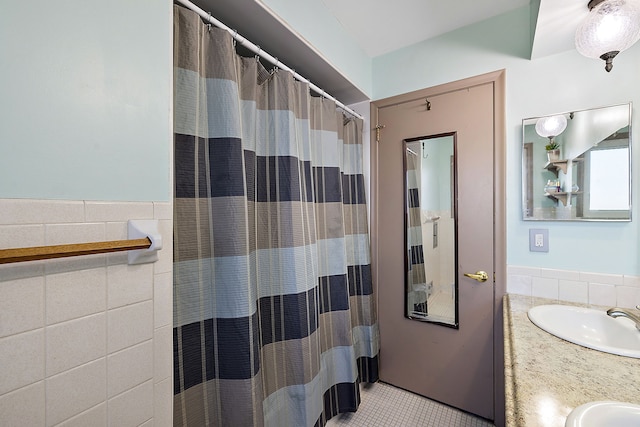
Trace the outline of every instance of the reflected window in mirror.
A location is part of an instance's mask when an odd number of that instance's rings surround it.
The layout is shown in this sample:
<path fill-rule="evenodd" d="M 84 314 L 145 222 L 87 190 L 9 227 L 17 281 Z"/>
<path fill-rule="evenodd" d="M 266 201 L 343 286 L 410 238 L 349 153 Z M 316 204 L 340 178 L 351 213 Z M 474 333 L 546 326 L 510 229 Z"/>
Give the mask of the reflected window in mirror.
<path fill-rule="evenodd" d="M 585 205 L 584 216 L 588 218 L 603 218 L 618 217 L 625 218 L 630 208 L 630 170 L 628 160 L 630 156 L 628 138 L 628 133 L 622 132 L 607 140 L 587 152 L 584 161 L 586 175 L 590 178 L 585 183 Z"/>
<path fill-rule="evenodd" d="M 405 233 L 405 317 L 424 322 L 431 322 L 451 327 L 457 328 L 458 324 L 456 210 L 455 133 L 409 139 L 404 141 Z"/>
<path fill-rule="evenodd" d="M 524 220 L 565 221 L 631 221 L 631 104 L 620 105 L 553 115 L 565 118 L 568 124 L 555 135 L 538 135 L 535 125 L 546 117 L 537 117 L 523 120 L 522 171 L 522 216 Z"/>

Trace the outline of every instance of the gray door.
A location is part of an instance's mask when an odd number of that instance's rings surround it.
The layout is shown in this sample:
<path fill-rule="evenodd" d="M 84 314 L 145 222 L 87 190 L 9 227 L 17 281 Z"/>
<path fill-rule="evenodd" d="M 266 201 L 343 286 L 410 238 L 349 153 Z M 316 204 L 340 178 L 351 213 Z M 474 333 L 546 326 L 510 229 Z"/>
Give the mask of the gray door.
<path fill-rule="evenodd" d="M 385 126 L 380 129 L 373 165 L 373 222 L 372 238 L 375 242 L 374 270 L 379 296 L 379 319 L 381 343 L 380 360 L 380 379 L 386 382 L 489 419 L 494 419 L 494 318 L 496 299 L 494 286 L 494 83 L 485 83 L 434 95 L 427 100 L 423 97 L 382 100 L 374 103 L 372 122 Z M 405 262 L 404 256 L 403 141 L 409 139 L 456 132 L 457 232 L 457 268 L 459 324 L 457 328 L 405 318 L 404 274 Z M 487 271 L 489 279 L 483 283 L 463 274 Z"/>

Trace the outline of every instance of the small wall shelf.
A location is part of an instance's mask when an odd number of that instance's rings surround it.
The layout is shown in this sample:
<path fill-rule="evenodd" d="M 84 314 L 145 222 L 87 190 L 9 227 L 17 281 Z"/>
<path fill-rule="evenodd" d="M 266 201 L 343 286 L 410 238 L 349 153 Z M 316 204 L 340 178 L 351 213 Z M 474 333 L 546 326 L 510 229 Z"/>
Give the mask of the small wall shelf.
<path fill-rule="evenodd" d="M 572 195 L 577 195 L 582 194 L 581 190 L 576 192 L 563 192 L 549 193 L 545 193 L 545 197 L 546 196 L 555 200 L 559 200 L 565 206 L 566 206 L 571 203 L 571 199 Z"/>
<path fill-rule="evenodd" d="M 575 163 L 585 160 L 581 157 L 577 157 L 572 160 L 564 159 L 557 160 L 548 162 L 543 166 L 543 168 L 552 172 L 558 177 L 558 171 L 562 171 L 566 176 L 568 168 L 568 164 L 571 162 Z"/>
<path fill-rule="evenodd" d="M 567 166 L 569 161 L 565 159 L 566 160 L 560 160 L 548 162 L 545 164 L 543 168 L 548 170 L 554 173 L 557 178 L 558 176 L 558 172 L 560 169 L 563 173 L 567 174 Z"/>

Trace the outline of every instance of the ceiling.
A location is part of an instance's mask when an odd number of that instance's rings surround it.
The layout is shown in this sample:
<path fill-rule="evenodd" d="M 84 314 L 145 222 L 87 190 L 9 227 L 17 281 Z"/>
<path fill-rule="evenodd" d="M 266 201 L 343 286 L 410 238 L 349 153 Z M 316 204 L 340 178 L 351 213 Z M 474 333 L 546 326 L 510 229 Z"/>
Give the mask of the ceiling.
<path fill-rule="evenodd" d="M 537 20 L 532 32 L 531 60 L 574 49 L 574 34 L 578 25 L 588 13 L 586 0 L 349 0 L 320 0 L 358 45 L 372 58 L 452 31 L 531 4 L 532 14 L 537 13 Z M 262 0 L 191 0 L 226 24 L 257 44 L 289 66 L 347 104 L 362 101 L 368 98 L 366 94 L 357 88 L 300 35 L 292 37 L 293 30 L 266 7 Z"/>
<path fill-rule="evenodd" d="M 587 0 L 445 0 L 321 0 L 340 23 L 344 29 L 363 49 L 372 58 L 446 33 L 490 18 L 530 4 L 533 10 L 538 9 L 538 17 L 532 51 L 532 58 L 550 55 L 574 48 L 574 39 L 575 29 L 588 13 Z"/>
<path fill-rule="evenodd" d="M 575 32 L 580 23 L 585 19 L 589 12 L 586 0 L 541 0 L 538 12 L 537 24 L 535 28 L 531 59 L 538 58 L 551 55 L 573 49 L 575 49 Z"/>
<path fill-rule="evenodd" d="M 370 57 L 378 56 L 392 51 L 504 13 L 529 4 L 530 0 L 395 0 L 321 0 L 329 10 L 342 25 L 345 31 L 352 36 Z"/>

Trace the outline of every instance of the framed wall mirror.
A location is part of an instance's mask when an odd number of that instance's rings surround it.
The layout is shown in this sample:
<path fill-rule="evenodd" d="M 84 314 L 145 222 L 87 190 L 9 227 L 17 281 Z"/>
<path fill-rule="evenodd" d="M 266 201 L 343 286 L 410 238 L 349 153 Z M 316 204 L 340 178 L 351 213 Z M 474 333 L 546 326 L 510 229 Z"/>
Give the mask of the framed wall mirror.
<path fill-rule="evenodd" d="M 631 116 L 632 108 L 631 103 L 559 114 L 551 116 L 523 119 L 522 174 L 522 219 L 529 221 L 631 221 Z"/>
<path fill-rule="evenodd" d="M 456 217 L 456 166 L 455 157 L 456 137 L 455 133 L 451 133 L 404 140 L 405 237 L 405 317 L 422 322 L 432 322 L 454 328 L 458 328 L 457 237 Z"/>

